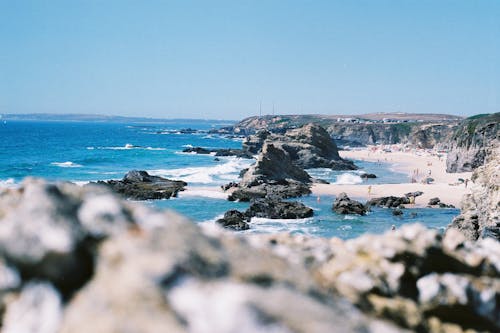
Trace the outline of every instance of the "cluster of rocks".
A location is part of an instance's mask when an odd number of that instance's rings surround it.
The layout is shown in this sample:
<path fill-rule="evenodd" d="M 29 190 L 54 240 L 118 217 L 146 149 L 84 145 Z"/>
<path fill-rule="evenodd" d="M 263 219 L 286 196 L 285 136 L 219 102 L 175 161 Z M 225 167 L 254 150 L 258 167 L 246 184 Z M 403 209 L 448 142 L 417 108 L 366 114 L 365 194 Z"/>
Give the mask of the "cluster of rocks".
<path fill-rule="evenodd" d="M 447 208 L 455 208 L 455 206 L 450 204 L 446 204 L 442 202 L 441 201 L 438 197 L 433 197 L 435 198 L 430 198 L 428 203 L 428 207 L 432 207 Z"/>
<path fill-rule="evenodd" d="M 230 210 L 225 213 L 224 216 L 215 222 L 225 228 L 237 231 L 246 230 L 250 228 L 249 224 L 252 217 L 272 219 L 295 219 L 308 218 L 314 215 L 313 209 L 304 205 L 303 203 L 295 201 L 284 201 L 274 198 L 259 198 L 252 201 L 249 207 L 244 213 L 237 210 Z"/>
<path fill-rule="evenodd" d="M 131 170 L 127 173 L 122 180 L 117 180 L 99 181 L 96 183 L 107 186 L 117 193 L 128 199 L 137 200 L 168 199 L 172 197 L 176 197 L 179 191 L 183 191 L 187 183 L 182 181 L 174 180 L 170 180 L 162 177 L 149 175 L 146 171 Z"/>
<path fill-rule="evenodd" d="M 183 152 L 186 153 L 207 154 L 214 154 L 214 156 L 220 157 L 229 156 L 233 156 L 241 158 L 252 159 L 253 155 L 249 152 L 245 150 L 241 149 L 227 148 L 209 149 L 201 147 L 191 147 L 183 149 Z"/>

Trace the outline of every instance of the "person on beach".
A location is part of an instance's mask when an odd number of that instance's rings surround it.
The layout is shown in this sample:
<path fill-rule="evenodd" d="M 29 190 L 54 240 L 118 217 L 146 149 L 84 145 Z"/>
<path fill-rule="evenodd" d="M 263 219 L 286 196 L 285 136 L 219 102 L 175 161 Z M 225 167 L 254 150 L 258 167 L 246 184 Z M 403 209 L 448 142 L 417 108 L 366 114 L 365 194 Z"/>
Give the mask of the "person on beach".
<path fill-rule="evenodd" d="M 467 188 L 469 180 L 468 177 L 465 181 L 465 188 Z"/>
<path fill-rule="evenodd" d="M 368 196 L 372 195 L 371 194 L 371 191 L 372 187 L 370 184 L 368 187 Z"/>

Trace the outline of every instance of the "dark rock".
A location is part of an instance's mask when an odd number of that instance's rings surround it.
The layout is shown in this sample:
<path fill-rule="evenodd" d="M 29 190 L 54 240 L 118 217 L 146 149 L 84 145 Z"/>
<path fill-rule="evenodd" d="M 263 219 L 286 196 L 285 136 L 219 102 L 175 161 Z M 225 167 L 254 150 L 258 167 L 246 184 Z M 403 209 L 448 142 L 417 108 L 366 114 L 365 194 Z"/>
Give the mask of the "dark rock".
<path fill-rule="evenodd" d="M 282 199 L 298 197 L 312 193 L 311 192 L 309 185 L 298 182 L 290 181 L 283 181 L 281 182 L 270 182 L 269 184 L 265 183 L 259 185 L 248 187 L 242 187 L 238 185 L 238 188 L 229 195 L 228 200 L 234 201 L 250 202 L 252 199 L 269 197 Z"/>
<path fill-rule="evenodd" d="M 96 183 L 107 186 L 124 197 L 134 200 L 167 199 L 171 197 L 175 197 L 179 191 L 183 191 L 187 183 L 182 181 L 171 180 L 157 176 L 151 176 L 145 171 L 140 171 L 134 170 L 127 173 L 122 180 L 99 181 Z"/>
<path fill-rule="evenodd" d="M 389 197 L 384 197 L 374 198 L 370 200 L 365 204 L 368 206 L 376 206 L 390 208 L 398 208 L 402 205 L 407 204 L 411 203 L 410 202 L 408 197 L 403 197 L 387 196 Z"/>
<path fill-rule="evenodd" d="M 432 206 L 435 205 L 439 205 L 440 203 L 440 199 L 436 197 L 434 198 L 429 199 L 428 205 Z"/>
<path fill-rule="evenodd" d="M 185 149 L 181 152 L 188 153 L 205 154 L 210 154 L 211 152 L 211 150 L 205 148 L 199 147 L 190 147 Z"/>
<path fill-rule="evenodd" d="M 424 193 L 421 191 L 416 191 L 414 192 L 409 192 L 405 194 L 405 197 L 409 197 L 408 198 L 412 196 L 415 198 L 422 195 Z"/>
<path fill-rule="evenodd" d="M 233 156 L 243 158 L 252 159 L 253 155 L 249 152 L 242 149 L 225 148 L 217 149 L 210 149 L 199 147 L 190 147 L 183 150 L 184 153 L 208 154 L 214 153 L 216 157 Z"/>
<path fill-rule="evenodd" d="M 493 225 L 484 227 L 480 236 L 482 238 L 490 238 L 500 241 L 500 224 L 496 224 L 498 225 Z"/>
<path fill-rule="evenodd" d="M 346 193 L 342 192 L 337 197 L 332 206 L 332 210 L 339 214 L 352 214 L 365 215 L 367 210 L 365 206 L 359 202 L 349 198 Z"/>
<path fill-rule="evenodd" d="M 399 208 L 394 209 L 392 211 L 392 215 L 397 216 L 403 215 L 403 211 Z"/>
<path fill-rule="evenodd" d="M 255 199 L 245 213 L 246 216 L 251 217 L 257 217 L 273 219 L 296 219 L 312 217 L 314 213 L 312 209 L 299 202 L 294 202 L 282 201 L 275 199 L 266 198 L 264 199 Z"/>
<path fill-rule="evenodd" d="M 217 220 L 216 223 L 217 223 L 225 228 L 235 230 L 237 231 L 250 229 L 249 228 L 249 226 L 247 222 L 247 217 L 241 212 L 237 210 L 230 210 L 225 213 L 223 218 Z"/>
<path fill-rule="evenodd" d="M 363 179 L 373 179 L 378 177 L 374 174 L 368 173 L 363 173 L 359 176 Z"/>

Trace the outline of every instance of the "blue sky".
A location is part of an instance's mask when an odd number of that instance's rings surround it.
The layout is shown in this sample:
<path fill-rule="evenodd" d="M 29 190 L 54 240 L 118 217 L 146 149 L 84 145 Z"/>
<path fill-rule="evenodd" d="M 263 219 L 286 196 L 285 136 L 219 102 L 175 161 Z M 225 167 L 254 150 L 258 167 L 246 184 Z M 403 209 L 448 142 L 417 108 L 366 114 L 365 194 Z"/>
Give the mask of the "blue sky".
<path fill-rule="evenodd" d="M 0 0 L 0 113 L 91 113 L 135 116 L 236 119 L 258 114 L 261 100 L 264 114 L 280 114 L 314 113 L 329 114 L 355 114 L 373 112 L 414 112 L 468 115 L 500 111 L 500 1 L 476 0 L 312 1 L 90 1 L 44 1 Z"/>

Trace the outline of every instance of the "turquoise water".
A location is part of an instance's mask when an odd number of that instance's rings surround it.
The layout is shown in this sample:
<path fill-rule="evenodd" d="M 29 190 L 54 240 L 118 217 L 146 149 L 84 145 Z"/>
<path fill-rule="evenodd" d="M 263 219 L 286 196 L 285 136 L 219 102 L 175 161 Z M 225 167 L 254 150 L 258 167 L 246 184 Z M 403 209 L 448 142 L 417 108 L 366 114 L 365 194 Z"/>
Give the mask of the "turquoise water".
<path fill-rule="evenodd" d="M 181 153 L 184 148 L 194 146 L 210 148 L 241 148 L 241 139 L 207 134 L 208 129 L 226 124 L 218 122 L 174 122 L 158 124 L 69 122 L 45 122 L 10 121 L 0 124 L 0 186 L 15 186 L 26 176 L 43 177 L 52 180 L 67 180 L 82 184 L 91 181 L 122 178 L 125 173 L 133 168 L 174 179 L 184 179 L 192 189 L 218 185 L 237 180 L 240 170 L 249 166 L 254 161 L 229 157 L 220 157 L 218 161 L 212 156 Z M 443 229 L 459 211 L 455 209 L 407 209 L 402 217 L 394 217 L 388 209 L 375 209 L 365 217 L 341 216 L 330 211 L 334 197 L 324 196 L 319 203 L 312 196 L 299 199 L 315 210 L 314 218 L 299 220 L 284 220 L 252 219 L 250 233 L 275 232 L 289 231 L 293 233 L 332 237 L 351 238 L 367 232 L 379 233 L 388 230 L 392 224 L 397 226 L 410 222 L 420 222 L 432 228 Z M 189 195 L 181 193 L 179 197 L 171 200 L 150 201 L 146 204 L 162 209 L 173 209 L 187 216 L 197 223 L 211 223 L 229 209 L 246 210 L 248 203 L 230 202 L 199 191 L 191 191 Z M 406 175 L 392 171 L 389 164 L 360 161 L 355 161 L 362 171 L 334 171 L 322 169 L 307 170 L 315 177 L 338 183 L 402 183 L 407 181 Z M 358 176 L 362 172 L 374 173 L 379 177 L 372 180 L 363 180 Z M 183 134 L 178 131 L 187 128 L 196 129 L 202 132 Z"/>

